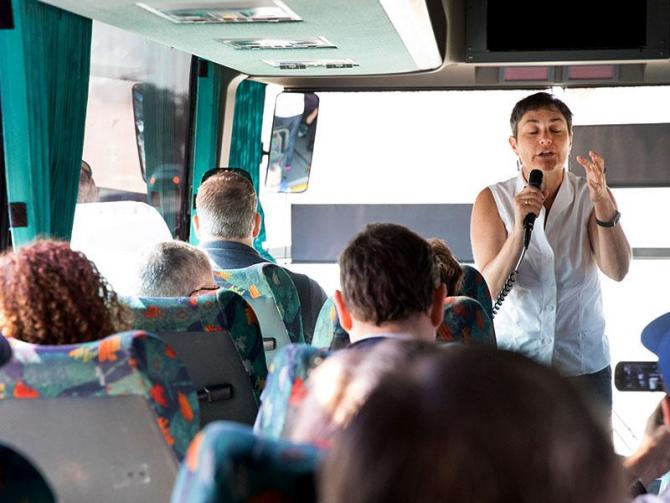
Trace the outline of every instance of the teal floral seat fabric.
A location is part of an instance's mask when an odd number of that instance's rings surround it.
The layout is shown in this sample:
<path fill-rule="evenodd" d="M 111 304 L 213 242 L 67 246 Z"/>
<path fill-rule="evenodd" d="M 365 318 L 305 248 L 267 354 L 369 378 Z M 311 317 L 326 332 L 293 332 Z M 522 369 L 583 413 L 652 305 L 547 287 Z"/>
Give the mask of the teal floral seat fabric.
<path fill-rule="evenodd" d="M 157 333 L 166 332 L 209 332 L 230 335 L 247 372 L 257 399 L 260 400 L 260 394 L 264 386 L 267 374 L 267 370 L 258 321 L 248 302 L 235 292 L 219 290 L 215 294 L 193 297 L 157 298 L 123 297 L 122 301 L 129 307 L 133 315 L 135 328 L 141 329 Z"/>
<path fill-rule="evenodd" d="M 268 437 L 278 439 L 283 433 L 290 407 L 297 407 L 306 396 L 305 382 L 313 369 L 322 363 L 329 354 L 328 350 L 316 348 L 306 344 L 292 344 L 281 349 L 277 354 L 274 361 L 270 364 L 267 383 L 262 395 L 261 404 L 254 428 L 255 433 Z"/>
<path fill-rule="evenodd" d="M 492 320 L 478 301 L 466 296 L 445 298 L 444 320 L 437 332 L 437 341 L 445 343 L 452 342 L 459 342 L 469 346 L 478 346 L 497 347 L 496 339 Z"/>
<path fill-rule="evenodd" d="M 56 499 L 54 493 L 42 474 L 27 458 L 9 446 L 0 445 L 0 501 L 7 503 L 55 503 Z"/>
<path fill-rule="evenodd" d="M 480 345 L 496 347 L 495 332 L 491 317 L 478 301 L 468 296 L 460 296 L 445 298 L 445 311 L 443 323 L 437 330 L 437 340 L 441 342 L 461 342 L 467 345 Z M 340 326 L 338 316 L 333 303 L 330 298 L 324 305 L 318 319 L 313 344 L 317 347 L 328 347 L 333 350 L 340 349 L 349 345 L 350 341 L 348 333 Z M 331 339 L 330 345 L 326 345 L 326 340 Z M 481 276 L 476 270 L 472 269 L 477 275 Z M 485 282 L 483 287 L 488 291 Z M 316 345 L 314 341 L 318 341 Z"/>
<path fill-rule="evenodd" d="M 291 343 L 298 343 L 305 342 L 302 323 L 300 300 L 294 283 L 285 270 L 280 267 L 270 263 L 259 263 L 246 268 L 225 270 L 215 269 L 215 278 L 218 285 L 223 288 L 238 293 L 253 305 L 254 300 L 260 298 L 271 299 L 276 306 Z"/>
<path fill-rule="evenodd" d="M 144 396 L 155 415 L 157 424 L 167 442 L 172 448 L 178 459 L 182 459 L 190 442 L 198 431 L 200 418 L 196 394 L 186 369 L 177 358 L 173 350 L 157 337 L 142 331 L 133 331 L 112 335 L 98 341 L 72 345 L 35 345 L 16 340 L 10 340 L 13 352 L 12 359 L 0 368 L 0 399 L 31 399 L 65 397 L 105 397 L 131 395 Z"/>
<path fill-rule="evenodd" d="M 318 448 L 308 445 L 296 444 L 285 441 L 256 437 L 247 426 L 222 421 L 212 423 L 199 433 L 193 441 L 178 475 L 171 499 L 171 503 L 313 503 L 317 501 L 315 486 L 315 472 L 322 455 Z"/>
<path fill-rule="evenodd" d="M 345 346 L 349 344 L 349 335 L 340 325 L 337 311 L 334 302 L 332 298 L 328 298 L 320 310 L 315 327 L 313 340 L 311 345 L 318 348 L 331 348 L 335 349 L 343 345 Z"/>
<path fill-rule="evenodd" d="M 492 301 L 490 292 L 487 284 L 484 278 L 476 268 L 468 265 L 461 265 L 463 272 L 463 276 L 458 290 L 454 292 L 454 296 L 465 296 L 470 297 L 478 301 L 489 317 L 492 318 Z"/>

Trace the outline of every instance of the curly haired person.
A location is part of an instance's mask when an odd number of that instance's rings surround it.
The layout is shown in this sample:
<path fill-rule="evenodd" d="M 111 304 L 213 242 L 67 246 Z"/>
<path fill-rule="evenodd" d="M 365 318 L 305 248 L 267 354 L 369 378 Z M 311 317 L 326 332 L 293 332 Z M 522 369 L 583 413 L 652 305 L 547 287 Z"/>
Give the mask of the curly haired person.
<path fill-rule="evenodd" d="M 116 294 L 100 274 L 95 266 L 83 253 L 72 250 L 67 243 L 49 240 L 41 240 L 0 256 L 0 327 L 3 335 L 34 344 L 72 344 L 93 341 L 129 328 L 129 317 L 125 308 L 119 301 Z"/>

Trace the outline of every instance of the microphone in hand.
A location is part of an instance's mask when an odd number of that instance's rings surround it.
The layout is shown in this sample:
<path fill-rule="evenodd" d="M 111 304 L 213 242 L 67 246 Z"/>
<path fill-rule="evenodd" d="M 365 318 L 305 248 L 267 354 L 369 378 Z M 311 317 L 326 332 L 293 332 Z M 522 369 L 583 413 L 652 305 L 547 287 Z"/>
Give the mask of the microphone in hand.
<path fill-rule="evenodd" d="M 530 213 L 525 216 L 523 224 L 525 229 L 524 238 L 524 248 L 527 249 L 530 243 L 531 234 L 533 229 L 535 220 L 537 216 L 533 213 Z M 543 171 L 535 169 L 530 172 L 528 182 L 528 184 L 541 190 L 541 187 L 543 179 Z"/>

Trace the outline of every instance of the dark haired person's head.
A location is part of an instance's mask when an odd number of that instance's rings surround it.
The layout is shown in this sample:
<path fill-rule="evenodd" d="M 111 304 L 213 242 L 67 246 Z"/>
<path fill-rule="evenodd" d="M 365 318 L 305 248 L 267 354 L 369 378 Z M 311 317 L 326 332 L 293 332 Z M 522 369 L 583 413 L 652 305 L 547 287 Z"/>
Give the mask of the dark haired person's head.
<path fill-rule="evenodd" d="M 544 92 L 539 92 L 528 96 L 516 103 L 512 111 L 510 118 L 510 125 L 513 137 L 518 138 L 518 127 L 521 120 L 526 113 L 542 109 L 548 109 L 558 111 L 564 118 L 571 136 L 572 132 L 572 113 L 568 106 L 562 101 L 551 94 Z"/>
<path fill-rule="evenodd" d="M 118 331 L 129 329 L 129 314 L 95 266 L 83 253 L 72 250 L 66 242 L 42 240 L 21 248 L 15 252 L 9 252 L 0 257 L 0 327 L 4 335 L 35 344 L 71 344 L 97 340 Z"/>
<path fill-rule="evenodd" d="M 577 502 L 620 503 L 625 492 L 619 464 L 606 434 L 598 426 L 576 392 L 554 372 L 519 355 L 502 351 L 451 347 L 428 358 L 422 358 L 410 368 L 404 367 L 386 377 L 372 393 L 348 427 L 336 437 L 322 472 L 321 491 L 323 503 L 355 503 L 423 501 L 454 501 L 471 503 L 536 502 L 550 503 Z"/>
<path fill-rule="evenodd" d="M 246 242 L 251 242 L 259 230 L 260 218 L 257 213 L 257 197 L 251 182 L 243 176 L 235 172 L 230 171 L 216 174 L 208 178 L 200 185 L 196 199 L 197 214 L 194 218 L 194 223 L 196 230 L 202 241 L 215 240 L 230 240 Z"/>
<path fill-rule="evenodd" d="M 432 238 L 428 240 L 439 268 L 441 280 L 447 287 L 447 295 L 454 295 L 458 289 L 463 275 L 463 271 L 458 261 L 449 248 L 446 242 L 437 238 Z"/>
<path fill-rule="evenodd" d="M 446 289 L 440 279 L 439 269 L 430 246 L 426 240 L 404 227 L 396 224 L 381 223 L 369 225 L 349 242 L 339 259 L 341 291 L 335 292 L 335 302 L 343 328 L 349 332 L 352 342 L 362 335 L 370 335 L 370 331 L 382 333 L 390 331 L 411 331 L 412 336 L 426 340 L 434 337 L 435 328 L 441 323 L 443 316 L 443 300 Z"/>

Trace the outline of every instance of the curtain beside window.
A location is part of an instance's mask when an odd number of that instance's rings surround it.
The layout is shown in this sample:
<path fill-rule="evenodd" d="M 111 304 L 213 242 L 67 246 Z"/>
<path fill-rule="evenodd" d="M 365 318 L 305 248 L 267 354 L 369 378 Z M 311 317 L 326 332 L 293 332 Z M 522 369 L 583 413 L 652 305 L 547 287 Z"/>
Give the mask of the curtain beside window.
<path fill-rule="evenodd" d="M 83 143 L 89 76 L 91 35 L 91 21 L 35 0 L 12 0 L 15 28 L 8 30 L 0 30 L 0 96 L 3 115 L 5 158 L 8 196 L 10 203 L 25 203 L 26 226 L 19 226 L 23 211 L 21 204 L 15 204 L 12 219 L 12 238 L 15 247 L 29 242 L 39 235 L 69 240 L 71 233 L 77 194 Z"/>
<path fill-rule="evenodd" d="M 5 170 L 3 139 L 2 114 L 2 110 L 0 106 L 0 252 L 4 251 L 12 246 L 11 237 L 9 230 L 9 224 L 8 205 Z"/>
<path fill-rule="evenodd" d="M 256 192 L 258 195 L 261 182 L 260 177 L 260 167 L 262 152 L 261 132 L 262 128 L 265 97 L 265 84 L 253 81 L 245 80 L 237 87 L 229 166 L 238 167 L 250 172 Z M 264 257 L 274 262 L 274 258 L 263 247 L 266 237 L 263 208 L 259 201 L 258 210 L 261 216 L 261 230 L 254 243 L 256 250 Z"/>

